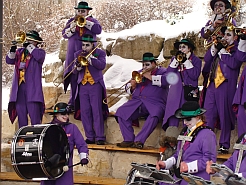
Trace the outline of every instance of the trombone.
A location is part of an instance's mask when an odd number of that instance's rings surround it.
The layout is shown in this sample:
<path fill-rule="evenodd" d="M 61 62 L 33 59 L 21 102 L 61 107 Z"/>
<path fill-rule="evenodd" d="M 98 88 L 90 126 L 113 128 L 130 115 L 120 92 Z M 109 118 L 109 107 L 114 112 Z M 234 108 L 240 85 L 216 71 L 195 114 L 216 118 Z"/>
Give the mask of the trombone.
<path fill-rule="evenodd" d="M 99 43 L 92 51 L 85 56 L 82 56 L 82 55 L 84 51 L 81 52 L 78 57 L 73 60 L 63 71 L 65 71 L 72 65 L 76 63 L 77 60 L 79 62 L 81 66 L 88 66 L 89 64 L 88 59 L 93 52 L 100 46 L 101 46 L 101 43 Z M 69 75 L 73 73 L 76 68 L 75 66 L 63 79 L 62 81 L 65 81 L 69 76 Z M 59 75 L 53 80 L 53 84 L 57 87 L 62 83 L 60 82 L 61 83 L 56 83 L 56 82 L 58 79 L 60 75 Z"/>
<path fill-rule="evenodd" d="M 120 87 L 118 88 L 114 91 L 108 96 L 104 99 L 103 98 L 103 103 L 106 104 L 108 104 L 112 102 L 116 99 L 126 91 L 131 88 L 129 87 L 125 88 L 125 91 L 123 91 L 120 93 L 118 95 L 108 102 L 107 103 L 107 99 L 111 97 L 114 94 L 122 89 L 123 90 L 122 88 L 126 85 L 132 81 L 130 80 L 135 80 L 137 84 L 138 83 L 141 83 L 143 80 L 143 74 L 147 72 L 152 71 L 155 67 L 153 66 L 151 67 L 146 69 L 141 71 L 142 72 L 134 71 L 132 73 L 132 78 Z M 158 66 L 160 65 L 162 64 L 158 64 Z"/>

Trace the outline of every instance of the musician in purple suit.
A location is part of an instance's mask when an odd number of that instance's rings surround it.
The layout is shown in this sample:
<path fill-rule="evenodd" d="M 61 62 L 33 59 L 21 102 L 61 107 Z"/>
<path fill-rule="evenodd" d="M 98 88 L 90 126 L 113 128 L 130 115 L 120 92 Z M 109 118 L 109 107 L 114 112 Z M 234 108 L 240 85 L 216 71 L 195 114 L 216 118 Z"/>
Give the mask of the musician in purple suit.
<path fill-rule="evenodd" d="M 78 151 L 79 155 L 81 161 L 80 162 L 82 166 L 88 164 L 89 160 L 88 157 L 88 153 L 89 151 L 86 143 L 78 127 L 74 124 L 69 122 L 69 114 L 73 112 L 72 111 L 68 106 L 66 103 L 60 102 L 61 103 L 57 103 L 54 107 L 54 111 L 49 114 L 54 116 L 52 121 L 51 124 L 55 124 L 59 125 L 64 129 L 66 133 L 68 138 L 70 151 L 69 156 L 68 166 L 74 165 L 73 164 L 73 153 L 75 146 Z M 41 181 L 41 185 L 72 185 L 74 184 L 73 177 L 73 168 L 69 168 L 67 172 L 66 170 L 63 175 L 55 180 L 49 180 Z M 50 160 L 50 165 L 55 165 L 52 163 L 55 163 L 55 159 L 53 158 L 54 159 Z"/>
<path fill-rule="evenodd" d="M 206 162 L 209 160 L 216 160 L 216 154 L 217 156 L 216 147 L 216 136 L 214 132 L 210 128 L 205 125 L 205 119 L 203 114 L 207 111 L 200 107 L 196 101 L 188 101 L 183 104 L 182 107 L 175 112 L 175 117 L 179 119 L 183 119 L 185 126 L 181 132 L 178 138 L 179 141 L 177 147 L 176 153 L 171 157 L 164 161 L 161 160 L 157 162 L 156 166 L 157 170 L 170 170 L 173 166 L 175 174 L 174 179 L 178 178 L 182 179 L 176 184 L 185 185 L 189 184 L 184 179 L 180 178 L 180 174 L 184 172 L 189 173 L 193 175 L 201 177 L 206 180 L 210 180 L 210 175 L 206 171 Z M 188 136 L 192 137 L 190 141 L 186 140 L 183 144 L 181 136 Z M 160 185 L 164 185 L 167 183 L 159 182 Z"/>
<path fill-rule="evenodd" d="M 246 105 L 246 68 L 245 66 L 240 77 L 240 80 L 238 84 L 238 87 L 235 94 L 233 101 L 234 108 L 236 108 L 237 112 L 237 123 L 238 129 L 237 127 L 238 133 L 238 137 L 242 135 L 242 134 L 246 132 L 246 126 L 245 122 L 246 118 L 246 111 L 245 113 Z M 236 58 L 241 61 L 244 62 L 246 61 L 246 34 L 244 33 L 242 33 L 240 37 L 240 40 L 238 45 L 238 49 L 236 52 Z"/>
<path fill-rule="evenodd" d="M 206 39 L 208 39 L 218 26 L 220 26 L 227 17 L 228 15 L 224 13 L 231 8 L 231 3 L 227 0 L 211 0 L 210 2 L 210 6 L 213 11 L 213 13 L 210 19 L 206 24 L 201 30 L 201 36 Z M 221 31 L 219 30 L 218 30 L 219 32 Z M 235 24 L 235 21 L 234 22 Z"/>
<path fill-rule="evenodd" d="M 205 40 L 206 38 L 207 43 L 204 47 L 209 47 L 213 41 L 212 34 L 218 37 L 223 37 L 223 34 L 220 29 L 222 24 L 223 24 L 228 20 L 229 12 L 234 12 L 229 10 L 231 10 L 231 3 L 227 0 L 211 0 L 210 2 L 210 6 L 213 12 L 213 13 L 210 19 L 206 24 L 201 30 L 201 35 Z M 209 74 L 211 66 L 210 67 L 211 63 L 205 63 L 202 70 L 202 75 L 204 79 L 203 84 L 203 89 L 201 93 L 200 99 L 200 103 L 201 107 L 204 107 L 204 103 L 205 99 L 208 81 Z M 232 22 L 236 27 L 236 21 L 232 18 Z"/>
<path fill-rule="evenodd" d="M 227 166 L 230 169 L 239 177 L 243 177 L 246 178 L 246 167 L 245 162 L 246 164 L 246 160 L 245 155 L 246 157 L 246 152 L 244 149 L 243 152 L 242 159 L 239 158 L 239 149 L 235 149 L 233 153 L 228 160 L 223 163 L 223 165 Z M 243 133 L 238 139 L 236 142 L 236 144 L 240 144 L 245 145 L 246 143 L 246 133 Z M 216 172 L 211 168 L 211 164 L 215 162 L 211 161 L 208 161 L 207 163 L 206 170 L 208 174 L 213 174 Z M 237 168 L 237 163 L 239 164 L 238 169 Z"/>
<path fill-rule="evenodd" d="M 67 88 L 70 83 L 70 85 L 71 90 L 70 95 L 70 99 L 68 103 L 71 108 L 75 107 L 74 106 L 74 102 L 77 84 L 77 75 L 73 73 L 71 73 L 68 77 L 67 75 L 72 71 L 73 67 L 72 63 L 74 59 L 74 53 L 81 49 L 82 48 L 82 44 L 80 40 L 83 35 L 85 34 L 89 34 L 93 36 L 94 40 L 96 40 L 96 35 L 101 33 L 102 29 L 100 24 L 99 23 L 96 19 L 89 15 L 89 11 L 93 9 L 92 8 L 88 6 L 88 2 L 82 1 L 78 3 L 77 7 L 75 7 L 76 13 L 74 17 L 68 20 L 68 21 L 65 27 L 62 32 L 64 38 L 68 40 L 66 58 L 65 62 L 65 66 L 64 77 L 66 77 L 65 81 L 64 82 L 64 89 L 66 93 L 67 89 Z M 79 27 L 76 22 L 79 16 L 83 16 L 85 19 L 85 24 L 83 27 Z"/>
<path fill-rule="evenodd" d="M 174 115 L 175 111 L 182 106 L 182 104 L 189 100 L 185 98 L 184 89 L 184 85 L 188 85 L 194 87 L 198 87 L 198 79 L 201 72 L 201 68 L 202 64 L 201 60 L 193 53 L 195 47 L 190 39 L 185 38 L 178 42 L 174 42 L 174 47 L 178 50 L 177 55 L 172 58 L 168 68 L 168 72 L 173 72 L 178 76 L 177 80 L 175 84 L 170 86 L 169 93 L 167 99 L 167 104 L 163 121 L 162 126 L 165 131 L 167 127 L 172 126 L 179 127 L 179 120 Z M 199 93 L 198 95 L 198 88 L 196 93 L 195 90 L 193 96 L 198 99 Z"/>
<path fill-rule="evenodd" d="M 237 81 L 240 69 L 242 62 L 238 60 L 235 56 L 238 44 L 238 38 L 234 31 L 226 28 L 228 27 L 223 27 L 222 30 L 224 36 L 221 40 L 217 37 L 217 43 L 213 44 L 209 50 L 206 53 L 203 60 L 211 66 L 210 71 L 209 78 L 205 100 L 204 107 L 207 111 L 205 114 L 207 119 L 207 125 L 213 129 L 216 128 L 221 129 L 221 133 L 219 142 L 220 146 L 218 152 L 223 153 L 228 153 L 230 146 L 230 142 L 231 130 L 233 130 L 235 125 L 235 115 L 232 108 L 232 102 L 236 91 Z"/>
<path fill-rule="evenodd" d="M 44 41 L 42 39 L 39 35 L 37 31 L 31 30 L 26 33 L 26 41 L 23 43 L 23 47 L 17 49 L 17 45 L 13 45 L 10 50 L 6 57 L 6 63 L 15 66 L 13 78 L 12 89 L 11 88 L 10 98 L 8 106 L 8 111 L 11 122 L 13 123 L 18 115 L 18 120 L 19 128 L 28 125 L 28 113 L 31 120 L 31 125 L 40 124 L 41 122 L 45 107 L 44 106 L 44 99 L 42 87 L 42 66 L 45 59 L 46 52 L 42 49 L 37 46 Z"/>
<path fill-rule="evenodd" d="M 82 50 L 77 51 L 74 55 L 74 58 L 77 60 L 75 73 L 78 75 L 77 84 L 76 98 L 75 105 L 75 119 L 81 120 L 83 125 L 86 137 L 86 144 L 94 144 L 103 145 L 105 144 L 104 125 L 104 121 L 107 117 L 108 113 L 108 108 L 106 104 L 103 104 L 103 100 L 106 96 L 106 90 L 103 78 L 103 74 L 102 72 L 106 65 L 106 52 L 96 47 L 96 41 L 91 34 L 85 34 L 80 41 L 82 41 Z M 87 58 L 85 64 L 80 62 L 80 57 L 82 56 Z"/>
<path fill-rule="evenodd" d="M 159 67 L 157 66 L 156 61 L 152 53 L 144 53 L 143 56 L 142 63 L 143 67 L 141 71 L 138 71 L 143 73 L 143 77 L 139 83 L 136 82 L 136 78 L 131 80 L 130 84 L 127 84 L 129 90 L 133 97 L 127 102 L 118 108 L 115 115 L 118 117 L 118 121 L 120 128 L 124 141 L 116 145 L 122 147 L 134 147 L 142 149 L 146 140 L 156 127 L 159 121 L 161 121 L 163 117 L 166 105 L 166 101 L 168 90 L 169 83 L 168 85 L 166 78 L 167 74 L 165 68 Z M 145 117 L 146 120 L 140 132 L 135 136 L 134 134 L 134 130 L 132 126 L 132 122 L 141 117 Z"/>

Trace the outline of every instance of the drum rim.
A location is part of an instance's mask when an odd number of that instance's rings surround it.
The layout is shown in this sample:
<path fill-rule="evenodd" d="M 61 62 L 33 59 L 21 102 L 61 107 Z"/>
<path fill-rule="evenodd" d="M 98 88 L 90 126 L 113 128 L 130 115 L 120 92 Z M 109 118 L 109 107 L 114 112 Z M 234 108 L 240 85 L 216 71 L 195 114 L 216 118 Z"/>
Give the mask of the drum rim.
<path fill-rule="evenodd" d="M 54 179 L 56 179 L 62 176 L 65 172 L 61 168 L 61 173 L 56 176 L 53 176 L 49 174 L 44 165 L 44 161 L 42 156 L 43 152 L 43 141 L 47 130 L 52 126 L 56 126 L 60 132 L 64 132 L 63 133 L 66 137 L 67 142 L 68 150 L 69 148 L 69 142 L 66 132 L 64 131 L 60 125 L 54 124 L 40 124 L 36 125 L 30 125 L 24 126 L 18 129 L 14 135 L 12 139 L 11 146 L 11 157 L 12 165 L 15 171 L 20 178 L 27 179 L 34 179 L 32 178 L 28 178 L 19 171 L 18 165 L 16 161 L 16 155 L 15 157 L 16 151 L 16 146 L 18 137 L 20 133 L 24 129 L 28 127 L 43 127 L 42 132 L 41 130 L 40 136 L 38 140 L 38 152 L 37 150 L 38 155 L 39 165 L 42 171 L 46 177 L 47 178 L 51 180 Z M 69 150 L 66 153 L 65 157 L 67 164 L 69 160 Z"/>

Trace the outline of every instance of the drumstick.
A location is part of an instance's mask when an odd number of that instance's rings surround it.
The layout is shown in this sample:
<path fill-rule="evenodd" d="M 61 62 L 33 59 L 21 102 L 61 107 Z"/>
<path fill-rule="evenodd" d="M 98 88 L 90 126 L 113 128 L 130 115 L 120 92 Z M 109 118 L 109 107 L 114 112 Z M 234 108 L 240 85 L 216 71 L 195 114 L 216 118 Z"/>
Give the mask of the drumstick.
<path fill-rule="evenodd" d="M 70 169 L 69 168 L 76 166 L 82 163 L 80 162 L 77 163 L 69 166 L 68 165 L 64 166 L 63 167 L 63 171 L 66 172 Z"/>

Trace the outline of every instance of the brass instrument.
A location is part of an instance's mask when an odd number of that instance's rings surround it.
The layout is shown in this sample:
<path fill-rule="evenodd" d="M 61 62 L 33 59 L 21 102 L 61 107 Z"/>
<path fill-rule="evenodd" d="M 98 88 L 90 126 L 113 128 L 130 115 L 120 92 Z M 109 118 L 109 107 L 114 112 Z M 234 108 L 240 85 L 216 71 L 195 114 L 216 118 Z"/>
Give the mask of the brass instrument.
<path fill-rule="evenodd" d="M 235 28 L 235 33 L 238 35 L 242 35 L 246 34 L 246 28 Z"/>
<path fill-rule="evenodd" d="M 92 51 L 85 56 L 80 55 L 84 52 L 81 52 L 79 56 L 72 61 L 63 71 L 63 73 L 72 65 L 76 63 L 77 60 L 81 65 L 82 66 L 88 66 L 89 64 L 88 59 L 93 52 L 100 46 L 101 46 L 100 42 Z M 74 70 L 72 70 L 64 77 L 62 81 L 63 81 L 69 77 L 69 75 L 73 73 L 76 68 L 75 66 L 73 69 Z M 53 81 L 53 84 L 57 87 L 62 83 L 56 83 L 57 79 L 58 80 L 59 76 L 58 74 L 57 78 L 56 77 Z"/>
<path fill-rule="evenodd" d="M 127 84 L 131 82 L 131 80 L 135 80 L 137 84 L 138 83 L 141 83 L 143 79 L 143 73 L 144 75 L 147 71 L 148 72 L 152 71 L 155 67 L 163 65 L 163 64 L 165 61 L 162 62 L 158 64 L 156 65 L 158 66 L 153 66 L 149 68 L 142 70 L 141 72 L 135 71 L 132 72 L 132 78 L 120 87 L 116 89 L 109 95 L 104 99 L 103 98 L 103 103 L 106 104 L 108 104 L 112 102 L 126 91 L 131 88 L 129 87 L 128 86 L 125 90 L 118 94 L 118 95 L 108 102 L 105 101 L 112 96 L 117 92 L 124 89 L 122 88 L 127 85 Z"/>
<path fill-rule="evenodd" d="M 184 57 L 185 57 L 185 54 L 181 52 L 176 56 L 177 61 L 180 63 L 182 62 Z"/>
<path fill-rule="evenodd" d="M 213 38 L 214 36 L 217 37 L 222 27 L 227 27 L 227 29 L 232 30 L 235 28 L 232 22 L 232 19 L 238 14 L 240 6 L 240 0 L 232 0 L 231 3 L 231 8 L 226 10 L 225 11 L 222 15 L 224 19 L 222 23 L 213 30 L 215 31 L 211 32 L 209 29 L 205 34 L 204 47 L 207 49 L 211 47 L 214 41 L 213 41 L 214 39 Z"/>

